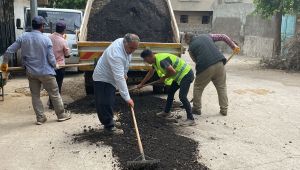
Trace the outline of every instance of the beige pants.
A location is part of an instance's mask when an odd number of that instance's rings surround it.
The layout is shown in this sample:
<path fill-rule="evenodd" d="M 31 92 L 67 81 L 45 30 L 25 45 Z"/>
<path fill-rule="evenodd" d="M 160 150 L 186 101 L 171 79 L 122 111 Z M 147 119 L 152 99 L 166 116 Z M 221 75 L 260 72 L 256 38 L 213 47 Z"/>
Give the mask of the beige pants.
<path fill-rule="evenodd" d="M 201 101 L 202 94 L 203 92 L 205 87 L 212 81 L 217 90 L 220 108 L 221 111 L 227 111 L 228 107 L 227 87 L 226 84 L 226 73 L 223 62 L 218 62 L 197 75 L 195 81 L 194 85 L 193 102 L 193 110 L 197 111 L 201 111 L 201 106 L 202 108 Z"/>
<path fill-rule="evenodd" d="M 32 75 L 28 72 L 27 75 L 29 81 L 29 85 L 32 97 L 32 103 L 37 119 L 40 118 L 44 117 L 44 108 L 42 102 L 40 98 L 41 85 L 43 85 L 43 88 L 47 91 L 50 98 L 53 104 L 54 109 L 56 114 L 58 117 L 62 114 L 64 113 L 64 105 L 61 96 L 60 96 L 58 87 L 55 76 L 50 75 L 42 76 L 36 76 Z"/>

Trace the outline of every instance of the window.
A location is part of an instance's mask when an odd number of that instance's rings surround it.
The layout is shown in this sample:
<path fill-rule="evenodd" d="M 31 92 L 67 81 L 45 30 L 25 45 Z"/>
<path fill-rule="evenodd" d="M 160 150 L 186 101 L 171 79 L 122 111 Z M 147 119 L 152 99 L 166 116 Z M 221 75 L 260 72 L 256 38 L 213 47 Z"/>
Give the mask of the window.
<path fill-rule="evenodd" d="M 188 23 L 188 15 L 181 15 L 180 18 L 180 23 Z"/>
<path fill-rule="evenodd" d="M 210 16 L 202 16 L 202 24 L 209 24 L 210 22 Z"/>

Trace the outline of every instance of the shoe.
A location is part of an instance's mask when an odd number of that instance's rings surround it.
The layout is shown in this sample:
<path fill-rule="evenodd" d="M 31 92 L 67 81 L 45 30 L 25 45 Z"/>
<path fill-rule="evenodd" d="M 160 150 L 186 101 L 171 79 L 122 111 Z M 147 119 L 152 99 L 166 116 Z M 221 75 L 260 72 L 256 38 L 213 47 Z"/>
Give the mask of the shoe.
<path fill-rule="evenodd" d="M 221 115 L 226 116 L 227 116 L 227 110 L 221 110 L 220 113 Z"/>
<path fill-rule="evenodd" d="M 115 127 L 111 128 L 105 128 L 104 130 L 104 134 L 109 135 L 123 135 L 124 133 L 125 132 L 121 129 L 119 129 Z"/>
<path fill-rule="evenodd" d="M 58 122 L 61 122 L 71 119 L 71 113 L 69 112 L 64 112 L 66 113 L 62 113 L 62 114 L 58 116 Z"/>
<path fill-rule="evenodd" d="M 187 119 L 185 120 L 180 122 L 179 125 L 184 127 L 191 126 L 195 126 L 196 124 L 195 120 Z"/>
<path fill-rule="evenodd" d="M 193 107 L 192 112 L 192 114 L 199 115 L 203 114 L 202 113 L 200 109 L 194 109 Z"/>
<path fill-rule="evenodd" d="M 41 125 L 47 121 L 47 118 L 45 116 L 41 118 L 37 118 L 37 122 L 36 123 L 37 125 Z"/>
<path fill-rule="evenodd" d="M 174 116 L 171 112 L 167 113 L 163 111 L 156 114 L 158 117 L 163 117 L 167 118 L 174 117 Z"/>

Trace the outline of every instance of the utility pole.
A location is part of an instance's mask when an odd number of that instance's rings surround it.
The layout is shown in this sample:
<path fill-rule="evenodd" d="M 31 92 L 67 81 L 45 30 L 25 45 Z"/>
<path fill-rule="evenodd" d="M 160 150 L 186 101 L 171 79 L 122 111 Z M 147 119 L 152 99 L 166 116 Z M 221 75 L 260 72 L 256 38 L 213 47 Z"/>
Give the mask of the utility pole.
<path fill-rule="evenodd" d="M 32 19 L 36 16 L 38 15 L 37 8 L 37 0 L 30 0 L 30 5 L 31 17 Z"/>

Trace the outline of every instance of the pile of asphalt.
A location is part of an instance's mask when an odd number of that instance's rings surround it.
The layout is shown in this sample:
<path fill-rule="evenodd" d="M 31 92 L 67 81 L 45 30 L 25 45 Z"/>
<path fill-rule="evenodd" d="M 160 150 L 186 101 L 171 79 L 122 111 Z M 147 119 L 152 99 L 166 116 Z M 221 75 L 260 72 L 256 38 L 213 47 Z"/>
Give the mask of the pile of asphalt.
<path fill-rule="evenodd" d="M 140 132 L 146 155 L 153 158 L 161 160 L 158 169 L 166 170 L 167 169 L 172 169 L 199 170 L 206 169 L 208 168 L 197 161 L 199 153 L 198 146 L 198 142 L 186 137 L 180 135 L 175 131 L 178 127 L 164 119 L 158 118 L 155 114 L 163 110 L 166 101 L 158 97 L 150 96 L 133 96 L 135 103 L 135 108 L 136 116 Z M 130 111 L 128 107 L 119 96 L 116 101 L 115 110 L 120 113 L 121 128 L 124 130 L 124 134 L 119 136 L 108 136 L 90 127 L 79 134 L 73 134 L 73 139 L 74 143 L 88 142 L 97 146 L 99 146 L 99 142 L 112 147 L 113 154 L 119 162 L 113 166 L 119 166 L 120 169 L 127 169 L 126 162 L 133 160 L 139 156 L 140 156 L 137 144 L 135 130 L 134 132 L 132 119 Z M 94 103 L 93 97 L 88 97 L 88 99 L 82 99 L 79 107 L 73 107 L 73 112 L 79 113 L 95 112 L 95 107 L 91 107 Z M 179 109 L 179 103 L 175 103 L 174 108 Z"/>
<path fill-rule="evenodd" d="M 166 1 L 158 0 L 112 0 L 104 6 L 102 5 L 106 2 L 103 0 L 95 0 L 92 6 L 91 13 L 88 24 L 88 32 L 87 41 L 112 41 L 118 38 L 122 37 L 127 33 L 134 33 L 140 36 L 142 42 L 173 42 L 173 34 L 171 24 L 171 20 L 169 10 Z"/>

